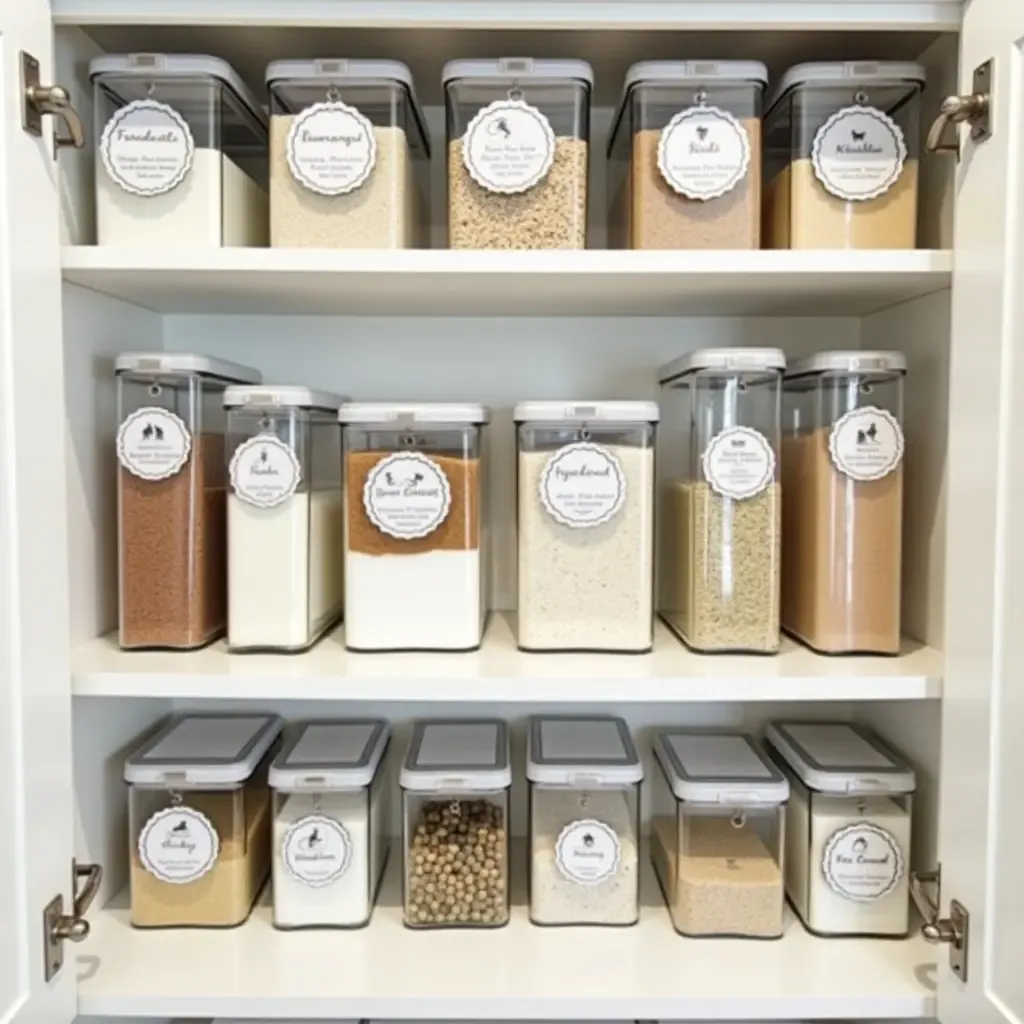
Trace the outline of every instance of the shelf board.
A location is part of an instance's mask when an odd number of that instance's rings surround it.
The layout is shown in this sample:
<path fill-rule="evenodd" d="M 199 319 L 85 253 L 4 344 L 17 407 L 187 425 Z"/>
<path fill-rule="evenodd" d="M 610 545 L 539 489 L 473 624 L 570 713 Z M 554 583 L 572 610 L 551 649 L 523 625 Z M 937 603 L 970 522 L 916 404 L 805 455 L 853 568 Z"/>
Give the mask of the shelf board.
<path fill-rule="evenodd" d="M 63 248 L 63 280 L 164 314 L 320 314 L 418 316 L 505 315 L 628 316 L 797 315 L 865 315 L 951 286 L 952 256 L 949 251 L 515 251 L 422 250 L 358 251 L 260 249 L 181 250 L 76 246 Z"/>
<path fill-rule="evenodd" d="M 227 654 L 222 642 L 195 652 L 123 652 L 112 635 L 85 644 L 72 653 L 73 693 L 78 696 L 127 697 L 459 703 L 548 703 L 603 704 L 675 702 L 905 700 L 935 698 L 941 695 L 942 658 L 935 650 L 908 640 L 900 657 L 822 657 L 787 639 L 778 656 L 698 655 L 687 650 L 661 622 L 656 625 L 654 652 L 648 655 L 580 654 L 526 654 L 516 649 L 511 618 L 497 613 L 491 617 L 483 645 L 478 652 L 454 654 L 351 654 L 343 648 L 343 626 L 306 653 L 289 655 Z"/>

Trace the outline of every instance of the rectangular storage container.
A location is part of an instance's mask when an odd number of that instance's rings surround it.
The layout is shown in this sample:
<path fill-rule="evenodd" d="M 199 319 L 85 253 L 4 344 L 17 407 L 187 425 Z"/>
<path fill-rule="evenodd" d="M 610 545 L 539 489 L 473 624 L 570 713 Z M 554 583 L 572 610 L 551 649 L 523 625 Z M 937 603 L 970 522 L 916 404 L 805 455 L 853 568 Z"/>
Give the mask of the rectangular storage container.
<path fill-rule="evenodd" d="M 343 603 L 343 542 L 340 433 L 336 419 L 342 398 L 302 387 L 229 386 L 222 401 L 227 412 L 228 546 L 228 646 L 233 650 L 268 650 L 299 651 L 308 647 L 341 618 Z"/>
<path fill-rule="evenodd" d="M 276 928 L 355 928 L 369 923 L 388 854 L 390 790 L 386 773 L 381 770 L 391 733 L 385 720 L 342 720 L 319 720 L 295 725 L 269 771 L 269 783 L 273 793 L 273 915 Z"/>
<path fill-rule="evenodd" d="M 529 782 L 530 918 L 537 925 L 633 925 L 639 919 L 639 812 L 643 768 L 624 720 L 607 716 L 542 716 L 530 720 L 527 776 Z"/>
<path fill-rule="evenodd" d="M 482 434 L 490 415 L 483 406 L 471 404 L 418 404 L 348 403 L 338 413 L 344 431 L 345 487 L 345 571 L 346 647 L 359 651 L 416 650 L 473 650 L 480 645 L 486 616 L 484 543 Z"/>
<path fill-rule="evenodd" d="M 607 193 L 610 204 L 609 247 L 633 249 L 759 249 L 761 225 L 761 122 L 763 95 L 768 79 L 764 64 L 745 61 L 660 61 L 635 64 L 627 73 L 623 96 L 610 135 Z"/>
<path fill-rule="evenodd" d="M 786 361 L 780 349 L 700 349 L 660 370 L 664 420 L 659 471 L 661 494 L 659 525 L 659 612 L 666 622 L 694 651 L 774 653 L 780 648 L 779 615 L 781 501 L 778 464 L 781 380 Z"/>
<path fill-rule="evenodd" d="M 174 716 L 126 759 L 124 777 L 129 786 L 130 869 L 131 924 L 141 928 L 189 926 L 228 927 L 244 923 L 270 871 L 270 800 L 266 774 L 283 724 L 275 715 L 247 714 L 184 714 Z"/>
<path fill-rule="evenodd" d="M 429 135 L 415 94 L 410 69 L 396 60 L 278 60 L 267 66 L 266 79 L 270 94 L 270 245 L 276 247 L 343 249 L 385 249 L 429 247 Z"/>
<path fill-rule="evenodd" d="M 651 838 L 652 860 L 677 932 L 690 937 L 728 936 L 767 939 L 783 935 L 784 889 L 783 863 L 789 851 L 785 843 L 787 781 L 749 736 L 736 732 L 710 732 L 676 728 L 656 732 L 653 747 L 658 769 L 653 775 Z"/>
<path fill-rule="evenodd" d="M 200 648 L 224 632 L 227 612 L 226 503 L 224 464 L 226 418 L 222 403 L 224 390 L 232 383 L 257 384 L 260 372 L 245 366 L 193 354 L 125 353 L 116 359 L 118 422 L 116 448 L 118 463 L 119 637 L 122 648 L 147 647 Z"/>
<path fill-rule="evenodd" d="M 415 724 L 400 776 L 403 804 L 403 920 L 411 928 L 498 927 L 509 921 L 509 795 L 511 776 L 508 729 L 502 719 L 420 721 Z"/>
<path fill-rule="evenodd" d="M 786 893 L 807 929 L 817 935 L 903 937 L 909 931 L 909 882 L 913 791 L 916 787 L 914 770 L 868 728 L 844 723 L 772 722 L 765 733 L 770 749 L 790 781 L 792 796 L 787 810 Z"/>
<path fill-rule="evenodd" d="M 775 90 L 764 119 L 765 144 L 764 247 L 798 249 L 912 249 L 916 246 L 919 182 L 921 98 L 926 73 L 919 64 L 895 62 L 807 63 L 789 69 Z"/>
<path fill-rule="evenodd" d="M 102 55 L 89 63 L 94 92 L 96 163 L 97 243 L 103 245 L 154 247 L 184 247 L 261 246 L 267 243 L 267 120 L 260 102 L 228 64 L 215 57 L 177 54 Z"/>
<path fill-rule="evenodd" d="M 894 352 L 827 352 L 793 364 L 785 375 L 783 402 L 782 485 L 786 498 L 783 504 L 782 627 L 818 651 L 827 654 L 858 653 L 899 654 L 900 628 L 904 440 L 902 426 L 903 383 L 906 370 L 906 357 Z"/>
<path fill-rule="evenodd" d="M 586 245 L 590 97 L 593 84 L 593 69 L 582 60 L 499 59 L 449 61 L 443 72 L 447 111 L 449 227 L 449 247 L 460 249 L 584 249 Z"/>
<path fill-rule="evenodd" d="M 653 633 L 654 447 L 658 408 L 652 401 L 562 402 L 522 402 L 515 407 L 518 453 L 518 641 L 522 650 L 581 650 L 639 652 L 651 650 Z"/>

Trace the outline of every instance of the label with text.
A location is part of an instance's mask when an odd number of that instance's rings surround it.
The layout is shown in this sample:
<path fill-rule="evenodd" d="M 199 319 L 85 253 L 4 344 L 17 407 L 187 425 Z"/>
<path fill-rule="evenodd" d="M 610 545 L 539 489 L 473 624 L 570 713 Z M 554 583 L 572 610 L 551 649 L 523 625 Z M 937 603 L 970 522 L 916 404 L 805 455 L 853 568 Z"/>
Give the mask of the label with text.
<path fill-rule="evenodd" d="M 451 488 L 444 470 L 426 455 L 416 452 L 403 452 L 390 455 L 376 464 L 368 475 L 363 491 L 363 501 L 368 518 L 381 532 L 400 540 L 420 539 L 427 536 L 439 527 L 447 517 L 451 506 Z"/>
<path fill-rule="evenodd" d="M 606 524 L 619 513 L 626 499 L 627 483 L 620 461 L 615 454 L 603 446 L 589 442 L 579 442 L 562 447 L 551 455 L 543 469 L 539 483 L 540 500 L 548 514 L 559 523 L 570 528 L 590 528 Z"/>
<path fill-rule="evenodd" d="M 821 867 L 827 884 L 838 895 L 856 902 L 872 902 L 888 896 L 899 884 L 905 871 L 903 853 L 895 837 L 887 830 L 871 823 L 857 823 L 837 830 L 828 839 L 824 848 Z"/>
<path fill-rule="evenodd" d="M 286 832 L 282 840 L 281 855 L 287 870 L 299 882 L 314 887 L 322 887 L 332 884 L 345 873 L 351 861 L 352 843 L 347 829 L 336 820 L 320 815 L 310 815 L 297 820 Z"/>
<path fill-rule="evenodd" d="M 692 200 L 706 201 L 724 196 L 734 189 L 747 175 L 751 157 L 751 146 L 746 128 L 730 113 L 715 107 L 697 106 L 678 112 L 661 132 L 657 155 L 658 167 L 667 184 L 676 192 Z"/>
<path fill-rule="evenodd" d="M 470 123 L 463 137 L 463 161 L 470 176 L 481 187 L 496 193 L 511 194 L 524 192 L 540 183 L 549 173 L 555 158 L 556 140 L 548 118 L 539 110 L 522 101 L 509 99 L 495 102 L 480 110 Z"/>
<path fill-rule="evenodd" d="M 160 407 L 143 407 L 129 415 L 120 425 L 116 438 L 117 457 L 122 466 L 134 475 L 146 481 L 160 481 L 176 475 L 188 462 L 192 444 L 191 434 L 184 422 L 174 413 Z"/>
<path fill-rule="evenodd" d="M 738 500 L 750 499 L 765 490 L 774 479 L 776 466 L 775 453 L 767 439 L 759 432 L 751 428 L 738 426 L 725 428 L 712 439 L 703 453 L 702 466 L 705 478 L 712 489 L 722 497 Z"/>
<path fill-rule="evenodd" d="M 138 853 L 143 867 L 160 881 L 172 884 L 188 884 L 201 878 L 215 866 L 220 849 L 220 839 L 210 820 L 202 813 L 183 804 L 161 810 L 152 815 L 144 825 L 138 839 Z"/>
<path fill-rule="evenodd" d="M 191 169 L 195 148 L 194 141 L 189 125 L 179 112 L 166 104 L 149 99 L 130 102 L 117 110 L 107 122 L 102 133 L 99 146 L 102 165 L 109 178 L 126 192 L 139 197 L 154 197 L 170 192 L 184 180 Z"/>
<path fill-rule="evenodd" d="M 888 411 L 874 407 L 865 407 L 845 413 L 834 424 L 829 437 L 829 448 L 832 461 L 838 470 L 855 481 L 866 482 L 882 479 L 898 467 L 903 457 L 904 439 L 900 424 Z"/>
<path fill-rule="evenodd" d="M 561 832 L 556 842 L 556 863 L 563 876 L 570 881 L 582 885 L 597 885 L 614 875 L 620 864 L 620 841 L 615 831 L 606 824 L 596 820 L 582 820 L 569 823 Z"/>
<path fill-rule="evenodd" d="M 295 494 L 301 480 L 301 466 L 293 449 L 274 435 L 257 435 L 246 440 L 235 449 L 229 464 L 229 475 L 231 486 L 238 497 L 253 506 L 266 509 L 273 508 L 284 503 Z"/>
<path fill-rule="evenodd" d="M 377 153 L 376 141 L 372 124 L 358 109 L 341 102 L 324 102 L 312 105 L 295 117 L 288 134 L 286 148 L 288 166 L 295 180 L 305 188 L 321 195 L 336 196 L 352 192 L 364 184 L 373 172 Z"/>
<path fill-rule="evenodd" d="M 812 164 L 816 177 L 828 192 L 842 200 L 857 202 L 875 199 L 885 194 L 899 179 L 907 159 L 907 148 L 902 130 L 890 116 L 877 108 L 857 105 L 842 108 L 832 115 L 815 135 L 812 148 Z"/>

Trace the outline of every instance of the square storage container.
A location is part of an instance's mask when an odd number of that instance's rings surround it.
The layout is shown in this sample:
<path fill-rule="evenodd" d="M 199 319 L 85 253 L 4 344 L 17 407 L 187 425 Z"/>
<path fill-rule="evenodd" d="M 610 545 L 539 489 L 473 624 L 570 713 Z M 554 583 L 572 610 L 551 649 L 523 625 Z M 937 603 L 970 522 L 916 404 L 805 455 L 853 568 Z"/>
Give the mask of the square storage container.
<path fill-rule="evenodd" d="M 661 502 L 659 522 L 659 612 L 668 625 L 695 651 L 774 653 L 780 648 L 779 617 L 781 502 L 778 464 L 781 380 L 786 360 L 779 349 L 704 349 L 677 360 L 660 371 L 664 420 L 659 471 Z"/>
<path fill-rule="evenodd" d="M 345 581 L 346 647 L 358 651 L 417 650 L 472 650 L 480 646 L 486 617 L 484 543 L 482 434 L 490 414 L 483 406 L 470 404 L 380 404 L 348 403 L 338 413 L 344 431 L 345 487 Z"/>
<path fill-rule="evenodd" d="M 345 249 L 385 249 L 429 247 L 429 137 L 407 65 L 392 60 L 278 60 L 269 65 L 265 75 L 270 94 L 270 244 L 274 247 Z"/>
<path fill-rule="evenodd" d="M 116 449 L 118 461 L 119 638 L 122 648 L 148 647 L 193 648 L 202 646 L 224 633 L 227 612 L 226 495 L 224 466 L 226 418 L 222 403 L 224 389 L 235 383 L 257 384 L 261 380 L 258 370 L 193 354 L 125 353 L 116 359 L 118 422 Z"/>
<path fill-rule="evenodd" d="M 89 63 L 94 92 L 96 155 L 97 244 L 148 247 L 196 247 L 261 246 L 267 243 L 267 121 L 260 102 L 228 64 L 211 56 L 173 54 L 102 55 Z"/>
<path fill-rule="evenodd" d="M 639 919 L 639 814 L 642 767 L 625 721 L 614 717 L 538 716 L 530 720 L 527 771 L 530 799 L 530 918 L 537 925 L 633 925 Z"/>
<path fill-rule="evenodd" d="M 593 84 L 593 69 L 583 61 L 511 58 L 496 60 L 457 60 L 446 64 L 443 74 L 446 99 L 448 151 L 449 247 L 459 249 L 583 249 L 586 245 L 590 97 Z"/>
<path fill-rule="evenodd" d="M 342 398 L 302 387 L 231 386 L 222 401 L 227 412 L 228 544 L 228 646 L 233 650 L 301 651 L 311 645 L 340 618 L 343 606 L 343 541 L 340 433 L 336 419 Z"/>
<path fill-rule="evenodd" d="M 899 654 L 900 630 L 904 439 L 902 425 L 903 383 L 906 370 L 906 357 L 894 352 L 828 352 L 796 363 L 787 370 L 784 384 L 782 458 L 783 513 L 782 628 L 816 650 L 828 654 L 860 653 Z"/>
<path fill-rule="evenodd" d="M 816 935 L 902 937 L 909 933 L 909 882 L 913 791 L 916 787 L 914 771 L 870 729 L 844 723 L 805 723 L 783 722 L 770 724 L 765 734 L 769 747 L 790 781 L 792 794 L 787 813 L 785 891 L 807 929 Z"/>
<path fill-rule="evenodd" d="M 766 248 L 817 249 L 915 249 L 916 242 L 919 183 L 921 94 L 926 80 L 923 66 L 911 63 L 890 62 L 808 63 L 790 69 L 776 88 L 765 116 L 765 150 L 764 243 Z"/>
<path fill-rule="evenodd" d="M 588 403 L 543 401 L 519 403 L 514 409 L 518 443 L 518 641 L 521 650 L 577 650 L 643 652 L 651 649 L 653 634 L 654 447 L 658 408 L 654 402 L 609 401 Z"/>
<path fill-rule="evenodd" d="M 388 854 L 390 788 L 382 763 L 391 736 L 387 723 L 378 719 L 360 720 L 316 720 L 294 725 L 284 746 L 270 768 L 269 783 L 273 793 L 273 910 L 275 927 L 286 929 L 311 928 L 357 928 L 369 922 Z"/>
<path fill-rule="evenodd" d="M 760 244 L 761 216 L 761 122 L 763 95 L 768 79 L 764 64 L 742 61 L 666 61 L 635 64 L 628 72 L 608 148 L 609 165 L 610 247 L 633 249 L 758 249 Z"/>
<path fill-rule="evenodd" d="M 124 774 L 129 790 L 131 924 L 141 928 L 179 927 L 231 927 L 245 922 L 270 871 L 270 798 L 266 776 L 282 726 L 276 715 L 254 714 L 186 714 L 173 716 L 126 760 Z"/>
<path fill-rule="evenodd" d="M 400 777 L 403 803 L 403 919 L 411 928 L 496 927 L 508 923 L 510 910 L 509 883 L 509 794 L 511 779 L 508 729 L 502 719 L 420 721 L 415 724 Z"/>
<path fill-rule="evenodd" d="M 677 932 L 690 937 L 728 936 L 764 939 L 779 938 L 783 932 L 785 839 L 788 782 L 748 735 L 740 733 L 669 729 L 656 732 L 653 747 L 658 770 L 653 773 L 651 840 L 652 860 Z"/>

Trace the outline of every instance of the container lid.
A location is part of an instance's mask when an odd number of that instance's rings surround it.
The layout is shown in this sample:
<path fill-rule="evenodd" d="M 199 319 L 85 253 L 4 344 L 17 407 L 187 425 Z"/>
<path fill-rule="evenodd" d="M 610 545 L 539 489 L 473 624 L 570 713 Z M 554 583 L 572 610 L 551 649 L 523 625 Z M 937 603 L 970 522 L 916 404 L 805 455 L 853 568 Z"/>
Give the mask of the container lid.
<path fill-rule="evenodd" d="M 513 417 L 515 422 L 590 422 L 601 420 L 613 423 L 657 423 L 660 415 L 658 405 L 650 401 L 614 401 L 527 401 L 516 404 Z"/>
<path fill-rule="evenodd" d="M 280 733 L 283 724 L 279 716 L 267 714 L 208 714 L 178 714 L 169 719 L 157 734 L 136 750 L 125 762 L 124 778 L 128 783 L 146 785 L 174 785 L 186 788 L 218 788 L 235 786 L 247 780 Z"/>
<path fill-rule="evenodd" d="M 788 368 L 785 375 L 787 379 L 820 373 L 863 374 L 867 373 L 902 374 L 907 372 L 907 358 L 902 353 L 891 351 L 852 350 L 825 352 L 797 361 Z"/>
<path fill-rule="evenodd" d="M 773 92 L 768 105 L 770 110 L 788 91 L 799 85 L 810 84 L 839 85 L 843 84 L 860 85 L 907 82 L 924 85 L 926 81 L 926 71 L 922 65 L 911 62 L 884 61 L 880 62 L 820 62 L 799 64 L 787 70 Z"/>
<path fill-rule="evenodd" d="M 237 384 L 261 384 L 262 374 L 253 368 L 227 361 L 190 353 L 128 352 L 118 356 L 115 362 L 115 373 L 135 373 L 165 376 L 185 376 L 197 374 Z"/>
<path fill-rule="evenodd" d="M 300 386 L 243 386 L 235 385 L 226 389 L 223 396 L 223 407 L 228 408 L 241 408 L 248 407 L 264 409 L 273 408 L 294 408 L 323 410 L 336 413 L 345 399 L 336 395 Z"/>
<path fill-rule="evenodd" d="M 511 775 L 508 732 L 506 721 L 497 719 L 474 719 L 470 720 L 433 720 L 416 722 L 400 775 L 400 784 L 403 789 L 424 792 L 451 791 L 494 791 L 511 786 Z"/>
<path fill-rule="evenodd" d="M 466 59 L 449 61 L 445 64 L 442 74 L 443 85 L 458 79 L 490 79 L 504 81 L 530 79 L 561 79 L 582 81 L 592 87 L 595 80 L 591 64 L 581 60 L 514 58 L 494 59 Z"/>
<path fill-rule="evenodd" d="M 634 85 L 649 82 L 670 84 L 679 83 L 713 82 L 717 84 L 731 84 L 754 83 L 766 88 L 768 81 L 768 70 L 765 64 L 754 61 L 644 61 L 632 65 L 626 73 L 623 90 L 624 94 Z"/>
<path fill-rule="evenodd" d="M 696 350 L 665 365 L 659 371 L 659 382 L 665 384 L 676 378 L 702 370 L 719 370 L 727 374 L 751 372 L 784 371 L 786 364 L 785 354 L 779 348 L 710 348 Z"/>
<path fill-rule="evenodd" d="M 339 422 L 347 424 L 403 424 L 408 423 L 431 424 L 476 424 L 489 422 L 490 413 L 488 408 L 479 404 L 465 403 L 343 403 L 339 411 Z"/>
<path fill-rule="evenodd" d="M 618 717 L 600 716 L 547 715 L 530 718 L 526 777 L 535 782 L 569 786 L 598 786 L 637 783 L 643 779 L 643 769 L 625 721 Z"/>
<path fill-rule="evenodd" d="M 283 749 L 274 760 L 269 771 L 269 785 L 274 789 L 288 791 L 332 791 L 365 789 L 372 783 L 389 742 L 390 728 L 383 719 L 348 720 L 323 720 L 299 724 L 291 731 Z"/>
<path fill-rule="evenodd" d="M 733 806 L 776 805 L 786 802 L 789 795 L 789 784 L 785 777 L 760 749 L 751 736 L 740 732 L 713 732 L 683 729 L 658 730 L 654 739 L 654 752 L 676 796 L 684 802 Z"/>
<path fill-rule="evenodd" d="M 383 80 L 396 82 L 413 91 L 413 78 L 410 68 L 405 64 L 396 60 L 376 59 L 364 59 L 320 58 L 322 59 L 296 60 L 290 59 L 273 61 L 266 68 L 265 81 L 268 86 L 284 80 L 315 83 L 348 79 L 354 83 L 369 80 Z"/>

